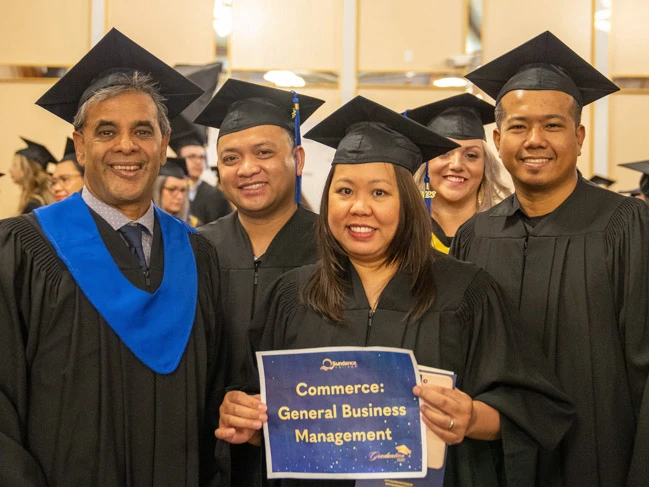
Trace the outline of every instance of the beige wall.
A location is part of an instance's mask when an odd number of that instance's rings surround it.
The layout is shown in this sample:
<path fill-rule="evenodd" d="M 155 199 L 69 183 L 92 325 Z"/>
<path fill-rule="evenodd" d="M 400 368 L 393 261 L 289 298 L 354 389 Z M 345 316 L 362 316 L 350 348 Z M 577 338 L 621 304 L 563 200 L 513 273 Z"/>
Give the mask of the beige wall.
<path fill-rule="evenodd" d="M 358 94 L 390 108 L 400 113 L 408 109 L 413 109 L 423 105 L 463 93 L 462 90 L 431 89 L 385 88 L 359 88 Z"/>
<path fill-rule="evenodd" d="M 527 40 L 544 31 L 549 30 L 587 60 L 591 60 L 592 16 L 593 0 L 523 0 L 513 3 L 509 0 L 483 0 L 483 61 L 489 61 Z"/>
<path fill-rule="evenodd" d="M 71 66 L 90 48 L 90 26 L 89 17 L 91 0 L 67 0 L 63 1 L 35 0 L 18 1 L 4 0 L 2 4 L 2 14 L 0 20 L 0 64 L 32 66 Z"/>
<path fill-rule="evenodd" d="M 649 30 L 648 26 L 649 14 L 649 2 L 633 0 L 613 0 L 612 5 L 610 44 L 610 69 L 614 76 L 619 75 L 649 75 Z"/>
<path fill-rule="evenodd" d="M 615 187 L 618 190 L 625 190 L 635 188 L 639 186 L 640 173 L 624 168 L 618 167 L 619 163 L 635 162 L 643 160 L 649 160 L 649 146 L 643 143 L 649 133 L 649 95 L 617 94 L 610 97 L 609 107 L 610 111 L 610 139 L 609 175 L 618 181 Z"/>
<path fill-rule="evenodd" d="M 464 53 L 466 32 L 468 19 L 466 0 L 359 0 L 358 45 L 358 70 L 363 71 L 435 71 L 446 70 L 445 61 L 448 57 Z"/>
<path fill-rule="evenodd" d="M 212 24 L 213 0 L 193 0 L 180 2 L 176 0 L 106 0 L 106 32 L 113 26 L 169 64 L 204 64 L 213 62 L 215 55 Z"/>
<path fill-rule="evenodd" d="M 342 21 L 342 0 L 236 0 L 232 2 L 233 13 L 233 28 L 230 45 L 230 59 L 233 70 L 307 69 L 319 71 L 336 71 L 340 69 L 341 61 Z"/>

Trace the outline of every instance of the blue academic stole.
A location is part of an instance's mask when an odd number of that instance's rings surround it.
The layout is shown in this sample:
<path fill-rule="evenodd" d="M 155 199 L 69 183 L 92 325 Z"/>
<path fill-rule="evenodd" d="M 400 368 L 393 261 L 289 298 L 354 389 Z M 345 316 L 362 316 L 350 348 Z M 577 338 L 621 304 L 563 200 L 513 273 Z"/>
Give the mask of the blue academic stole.
<path fill-rule="evenodd" d="M 162 282 L 157 290 L 152 293 L 137 288 L 122 274 L 105 245 L 88 207 L 79 194 L 76 193 L 58 203 L 39 208 L 34 212 L 46 236 L 86 297 L 135 356 L 148 367 L 159 374 L 169 374 L 177 368 L 187 345 L 195 317 L 198 289 L 196 264 L 188 234 L 195 231 L 181 221 L 153 206 L 162 233 L 164 253 L 164 272 Z"/>

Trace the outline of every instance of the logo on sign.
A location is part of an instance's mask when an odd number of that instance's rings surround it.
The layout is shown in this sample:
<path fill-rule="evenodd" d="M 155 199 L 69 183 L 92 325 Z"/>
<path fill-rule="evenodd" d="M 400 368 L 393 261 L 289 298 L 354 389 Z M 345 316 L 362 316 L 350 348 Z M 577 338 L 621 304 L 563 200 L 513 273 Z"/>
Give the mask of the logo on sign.
<path fill-rule="evenodd" d="M 375 451 L 370 452 L 369 456 L 369 460 L 373 462 L 377 460 L 396 460 L 399 462 L 405 461 L 405 456 L 410 456 L 412 452 L 406 445 L 400 445 L 395 448 L 397 453 L 382 453 Z"/>
<path fill-rule="evenodd" d="M 328 358 L 324 358 L 320 370 L 329 371 L 338 368 L 357 368 L 358 366 L 357 361 L 334 361 Z"/>

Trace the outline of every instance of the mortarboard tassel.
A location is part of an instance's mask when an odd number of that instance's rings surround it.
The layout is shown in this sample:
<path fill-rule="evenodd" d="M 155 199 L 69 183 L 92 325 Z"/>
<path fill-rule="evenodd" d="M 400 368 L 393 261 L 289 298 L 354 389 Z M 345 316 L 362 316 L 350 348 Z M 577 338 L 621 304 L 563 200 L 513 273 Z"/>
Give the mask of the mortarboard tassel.
<path fill-rule="evenodd" d="M 431 190 L 430 184 L 430 180 L 428 170 L 428 161 L 425 161 L 424 186 L 424 191 L 421 192 L 425 202 L 429 215 L 431 214 L 431 210 L 432 200 L 437 192 Z M 403 117 L 409 118 L 408 115 L 409 110 L 407 108 L 403 113 Z"/>
<path fill-rule="evenodd" d="M 292 118 L 294 123 L 295 145 L 297 147 L 301 145 L 300 122 L 300 107 L 298 94 L 294 91 L 292 91 L 293 97 L 293 105 L 294 103 Z M 295 202 L 299 205 L 301 201 L 301 185 L 302 179 L 301 175 L 297 175 L 298 166 L 296 160 L 296 174 L 295 197 Z"/>

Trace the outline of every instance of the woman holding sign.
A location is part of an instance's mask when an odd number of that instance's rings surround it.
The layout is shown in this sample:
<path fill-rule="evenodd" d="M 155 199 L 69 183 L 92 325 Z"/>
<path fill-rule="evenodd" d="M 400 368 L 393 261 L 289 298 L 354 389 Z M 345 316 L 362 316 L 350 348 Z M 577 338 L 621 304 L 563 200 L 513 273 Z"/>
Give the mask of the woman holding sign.
<path fill-rule="evenodd" d="M 413 350 L 418 364 L 452 370 L 457 374 L 456 390 L 429 386 L 416 386 L 413 392 L 424 400 L 422 414 L 425 425 L 449 445 L 444 485 L 534 485 L 538 449 L 554 450 L 572 422 L 573 408 L 557 384 L 540 351 L 522 336 L 494 281 L 480 268 L 459 262 L 430 248 L 431 222 L 412 175 L 422 163 L 456 147 L 454 143 L 376 103 L 358 96 L 312 129 L 306 136 L 337 149 L 323 195 L 318 234 L 321 255 L 317 264 L 291 271 L 280 278 L 270 293 L 265 308 L 260 310 L 251 334 L 253 349 L 274 350 L 338 346 L 388 346 Z M 256 397 L 235 391 L 226 395 L 216 436 L 232 443 L 250 442 L 259 444 L 261 424 L 267 420 L 266 406 Z M 281 485 L 353 485 L 353 481 L 286 480 Z"/>

